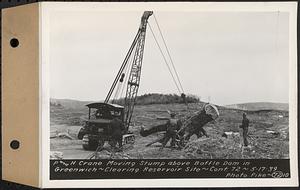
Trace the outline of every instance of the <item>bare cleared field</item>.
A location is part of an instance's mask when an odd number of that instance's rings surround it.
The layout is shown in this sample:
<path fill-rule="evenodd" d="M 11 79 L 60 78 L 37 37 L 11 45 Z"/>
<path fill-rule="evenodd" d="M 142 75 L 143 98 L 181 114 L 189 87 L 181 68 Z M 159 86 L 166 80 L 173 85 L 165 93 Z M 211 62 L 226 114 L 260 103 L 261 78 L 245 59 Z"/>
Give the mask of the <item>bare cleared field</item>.
<path fill-rule="evenodd" d="M 241 123 L 243 110 L 231 109 L 219 107 L 220 117 L 215 121 L 206 125 L 204 128 L 210 137 L 202 137 L 198 139 L 193 136 L 185 148 L 181 150 L 172 149 L 168 147 L 160 151 L 160 144 L 155 144 L 149 147 L 145 147 L 145 145 L 159 137 L 160 134 L 154 134 L 147 137 L 139 136 L 140 126 L 147 128 L 165 122 L 155 119 L 158 117 L 168 117 L 166 110 L 174 111 L 181 117 L 200 108 L 202 105 L 190 104 L 188 110 L 186 105 L 182 104 L 153 104 L 155 105 L 136 106 L 133 117 L 133 125 L 130 130 L 135 134 L 136 140 L 135 145 L 125 145 L 123 152 L 117 153 L 111 153 L 111 149 L 107 143 L 105 149 L 101 153 L 103 158 L 110 158 L 114 159 L 123 158 L 131 158 L 135 159 L 150 158 L 173 158 L 182 159 L 186 158 L 211 159 L 217 158 L 230 159 L 256 159 L 260 158 L 271 159 L 289 158 L 289 129 L 288 120 L 289 118 L 288 111 L 270 110 L 247 111 L 247 115 L 250 121 L 249 132 L 250 147 L 242 151 L 239 127 Z M 81 141 L 77 139 L 77 134 L 81 126 L 82 121 L 87 115 L 87 109 L 84 105 L 68 106 L 63 104 L 58 106 L 51 106 L 51 134 L 50 145 L 51 151 L 57 151 L 62 152 L 64 159 L 83 159 L 94 152 L 82 150 Z M 227 137 L 222 137 L 223 132 L 236 132 L 235 135 L 231 135 Z M 67 138 L 63 135 L 60 137 L 53 137 L 58 134 L 65 134 L 70 135 Z"/>

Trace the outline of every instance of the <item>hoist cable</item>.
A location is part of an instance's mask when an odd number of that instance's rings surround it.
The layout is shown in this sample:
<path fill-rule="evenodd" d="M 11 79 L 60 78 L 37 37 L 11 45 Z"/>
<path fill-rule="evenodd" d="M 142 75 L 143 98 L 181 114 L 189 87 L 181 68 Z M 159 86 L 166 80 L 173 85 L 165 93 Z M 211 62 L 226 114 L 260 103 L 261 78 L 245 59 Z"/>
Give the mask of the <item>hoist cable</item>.
<path fill-rule="evenodd" d="M 128 71 L 129 65 L 126 69 L 125 67 L 125 77 L 121 91 L 120 96 L 121 99 L 123 97 L 123 93 L 128 80 L 127 74 L 128 76 Z"/>
<path fill-rule="evenodd" d="M 125 69 L 125 79 L 123 83 L 123 86 L 121 91 L 120 98 L 122 97 L 125 87 L 125 85 L 126 87 L 129 79 L 129 76 L 132 65 L 133 59 L 133 55 L 131 55 L 129 59 L 129 63 Z M 124 99 L 126 95 L 125 93 L 124 97 Z"/>
<path fill-rule="evenodd" d="M 127 83 L 128 79 L 128 74 L 131 67 L 133 58 L 132 59 L 133 55 L 134 54 L 131 54 L 128 59 L 126 65 L 123 70 L 122 74 L 125 74 L 125 77 L 123 78 L 123 82 L 118 81 L 118 84 L 114 94 L 114 97 L 112 103 L 121 98 L 122 95 L 125 87 Z M 135 46 L 134 48 L 136 48 Z"/>
<path fill-rule="evenodd" d="M 151 26 L 149 22 L 148 23 L 149 27 L 152 34 L 156 43 L 163 58 L 165 63 L 166 64 L 169 71 L 172 77 L 173 81 L 174 82 L 179 93 L 181 93 L 180 90 L 180 88 L 179 88 L 174 76 L 169 65 L 165 56 L 157 40 L 156 36 L 155 36 Z"/>
<path fill-rule="evenodd" d="M 176 77 L 183 93 L 184 93 L 184 91 L 183 87 L 179 78 L 179 76 L 174 64 L 172 57 L 171 57 L 169 49 L 166 43 L 165 39 L 163 35 L 160 27 L 156 18 L 155 14 L 153 14 L 154 18 L 155 21 L 157 26 L 162 39 L 167 52 L 169 58 L 172 66 L 175 72 Z"/>
<path fill-rule="evenodd" d="M 135 47 L 138 40 L 140 36 L 140 31 L 139 29 L 135 37 L 133 42 L 130 47 L 129 50 L 126 55 L 125 59 L 124 59 L 120 69 L 119 70 L 116 77 L 113 82 L 112 86 L 111 86 L 109 91 L 106 97 L 104 102 L 108 102 L 114 90 L 114 88 L 115 88 L 122 73 L 128 61 L 128 59 L 132 52 L 134 47 Z"/>
<path fill-rule="evenodd" d="M 112 104 L 113 103 L 116 101 L 119 94 L 120 89 L 122 85 L 119 81 L 119 85 L 118 83 L 117 88 L 115 92 L 114 97 L 112 100 Z"/>

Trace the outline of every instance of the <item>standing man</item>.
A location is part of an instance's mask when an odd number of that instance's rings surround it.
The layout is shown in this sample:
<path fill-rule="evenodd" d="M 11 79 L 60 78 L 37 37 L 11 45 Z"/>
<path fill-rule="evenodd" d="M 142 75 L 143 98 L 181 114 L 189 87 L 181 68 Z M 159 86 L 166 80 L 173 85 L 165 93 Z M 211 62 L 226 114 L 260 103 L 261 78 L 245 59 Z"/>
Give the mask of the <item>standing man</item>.
<path fill-rule="evenodd" d="M 243 116 L 242 125 L 239 127 L 243 129 L 243 138 L 244 146 L 248 147 L 246 146 L 248 146 L 248 142 L 247 138 L 248 134 L 249 121 L 246 115 L 246 113 L 243 113 Z"/>
<path fill-rule="evenodd" d="M 162 150 L 171 138 L 171 147 L 175 147 L 175 146 L 177 131 L 180 129 L 181 125 L 179 120 L 175 118 L 175 113 L 171 113 L 170 115 L 171 117 L 167 123 L 166 125 L 167 125 L 166 133 L 163 139 L 162 140 L 162 146 L 161 148 Z"/>

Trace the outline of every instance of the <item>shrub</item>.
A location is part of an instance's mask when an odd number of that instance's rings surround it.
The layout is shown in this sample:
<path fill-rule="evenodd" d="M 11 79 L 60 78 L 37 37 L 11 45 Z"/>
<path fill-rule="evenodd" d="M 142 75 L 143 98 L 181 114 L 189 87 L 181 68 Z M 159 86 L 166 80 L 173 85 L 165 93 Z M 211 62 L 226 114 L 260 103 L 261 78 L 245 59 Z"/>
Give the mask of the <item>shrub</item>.
<path fill-rule="evenodd" d="M 200 102 L 199 98 L 197 96 L 193 95 L 187 95 L 185 98 L 185 102 L 184 99 L 182 97 L 176 94 L 165 94 L 153 93 L 150 93 L 146 94 L 139 96 L 136 97 L 136 105 L 141 105 L 160 104 L 164 104 L 183 103 L 196 103 Z M 120 99 L 114 100 L 113 103 L 117 104 L 124 105 L 125 101 L 124 97 Z"/>

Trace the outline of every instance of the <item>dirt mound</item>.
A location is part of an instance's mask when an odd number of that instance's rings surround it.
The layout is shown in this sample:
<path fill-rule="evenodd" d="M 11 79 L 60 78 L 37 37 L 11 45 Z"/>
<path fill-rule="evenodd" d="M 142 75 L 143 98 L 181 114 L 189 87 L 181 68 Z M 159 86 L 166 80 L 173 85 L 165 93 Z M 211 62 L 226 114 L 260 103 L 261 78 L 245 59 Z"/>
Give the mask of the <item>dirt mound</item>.
<path fill-rule="evenodd" d="M 203 137 L 191 142 L 186 145 L 184 149 L 187 154 L 189 154 L 190 157 L 195 158 L 205 158 L 209 159 L 222 158 L 240 158 L 241 156 L 240 140 L 239 137 L 228 137 L 228 138 L 217 136 L 212 136 L 208 138 Z"/>

